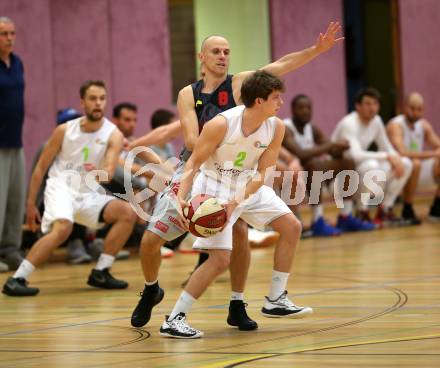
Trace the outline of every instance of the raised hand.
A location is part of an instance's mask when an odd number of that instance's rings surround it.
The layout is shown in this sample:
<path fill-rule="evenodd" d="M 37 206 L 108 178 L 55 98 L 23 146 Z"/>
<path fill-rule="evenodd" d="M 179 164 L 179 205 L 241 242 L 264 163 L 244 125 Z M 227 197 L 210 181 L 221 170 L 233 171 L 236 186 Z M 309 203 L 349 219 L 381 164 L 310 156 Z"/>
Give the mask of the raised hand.
<path fill-rule="evenodd" d="M 315 45 L 316 49 L 321 53 L 326 51 L 332 48 L 336 44 L 344 39 L 344 37 L 338 37 L 343 27 L 337 22 L 330 22 L 330 23 L 324 35 L 321 32 Z"/>

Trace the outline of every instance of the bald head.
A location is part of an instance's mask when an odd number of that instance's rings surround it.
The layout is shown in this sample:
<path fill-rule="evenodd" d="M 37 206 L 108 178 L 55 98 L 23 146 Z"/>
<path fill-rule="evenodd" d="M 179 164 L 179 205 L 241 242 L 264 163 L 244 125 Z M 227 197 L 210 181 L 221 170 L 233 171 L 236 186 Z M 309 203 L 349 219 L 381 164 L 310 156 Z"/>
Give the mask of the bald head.
<path fill-rule="evenodd" d="M 229 49 L 229 43 L 226 38 L 223 37 L 218 35 L 211 35 L 207 37 L 202 41 L 200 52 L 205 52 L 208 50 L 214 46 L 212 45 L 221 44 L 227 44 Z"/>
<path fill-rule="evenodd" d="M 424 100 L 421 94 L 417 92 L 411 92 L 405 99 L 405 115 L 407 119 L 411 124 L 422 118 L 424 113 Z"/>
<path fill-rule="evenodd" d="M 203 78 L 210 76 L 221 77 L 226 76 L 229 66 L 229 62 L 230 48 L 229 43 L 226 38 L 216 35 L 212 35 L 203 40 L 201 47 L 201 50 L 198 55 L 201 65 L 201 74 Z"/>
<path fill-rule="evenodd" d="M 413 92 L 406 96 L 405 101 L 406 104 L 414 104 L 423 106 L 424 104 L 424 100 L 421 94 L 417 92 Z"/>
<path fill-rule="evenodd" d="M 11 23 L 13 24 L 14 23 L 11 18 L 4 16 L 0 16 L 0 23 L 7 23 L 11 24 Z"/>

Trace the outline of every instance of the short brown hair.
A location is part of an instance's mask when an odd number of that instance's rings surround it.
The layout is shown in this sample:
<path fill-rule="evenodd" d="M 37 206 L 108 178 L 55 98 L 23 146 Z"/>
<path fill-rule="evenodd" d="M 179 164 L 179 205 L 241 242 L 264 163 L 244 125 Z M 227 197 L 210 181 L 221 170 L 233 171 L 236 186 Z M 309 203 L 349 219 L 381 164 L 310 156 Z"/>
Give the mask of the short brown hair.
<path fill-rule="evenodd" d="M 80 98 L 83 99 L 84 99 L 87 91 L 91 86 L 95 86 L 100 87 L 104 89 L 106 89 L 106 86 L 104 81 L 100 80 L 87 80 L 81 85 L 80 90 Z"/>
<path fill-rule="evenodd" d="M 363 101 L 364 96 L 365 97 L 369 97 L 374 99 L 378 102 L 380 102 L 381 96 L 378 90 L 372 87 L 367 87 L 358 91 L 355 98 L 355 103 L 360 105 Z"/>
<path fill-rule="evenodd" d="M 152 129 L 155 129 L 161 126 L 169 124 L 173 119 L 174 119 L 175 115 L 174 113 L 168 110 L 162 109 L 158 109 L 152 114 L 151 119 L 151 125 Z"/>
<path fill-rule="evenodd" d="M 241 90 L 241 98 L 244 104 L 247 108 L 252 107 L 255 103 L 255 98 L 263 98 L 265 101 L 271 93 L 275 91 L 279 91 L 284 92 L 285 89 L 283 81 L 277 77 L 263 70 L 260 70 L 253 73 L 253 74 L 246 78 L 242 85 Z"/>

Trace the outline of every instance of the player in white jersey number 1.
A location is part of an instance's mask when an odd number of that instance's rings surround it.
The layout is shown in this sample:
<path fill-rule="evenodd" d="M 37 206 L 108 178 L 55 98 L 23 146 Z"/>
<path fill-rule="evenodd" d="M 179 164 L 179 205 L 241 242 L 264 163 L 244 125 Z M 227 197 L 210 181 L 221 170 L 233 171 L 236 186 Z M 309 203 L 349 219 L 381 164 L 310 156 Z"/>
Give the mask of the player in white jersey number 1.
<path fill-rule="evenodd" d="M 80 88 L 81 104 L 86 115 L 70 121 L 56 128 L 43 151 L 32 175 L 27 202 L 27 223 L 33 232 L 38 228 L 37 221 L 41 218 L 35 204 L 36 196 L 46 171 L 50 167 L 44 198 L 45 209 L 41 224 L 42 231 L 45 235 L 36 242 L 14 275 L 7 280 L 3 288 L 3 293 L 12 296 L 28 296 L 35 295 L 39 292 L 38 288 L 27 286 L 27 278 L 35 269 L 48 259 L 52 252 L 67 239 L 72 230 L 73 221 L 89 227 L 97 228 L 103 223 L 113 224 L 104 242 L 104 250 L 88 279 L 88 285 L 109 289 L 122 289 L 128 286 L 127 282 L 113 278 L 109 271 L 115 256 L 125 243 L 131 233 L 137 216 L 127 202 L 106 195 L 99 182 L 106 182 L 112 178 L 123 142 L 122 133 L 108 120 L 103 115 L 106 102 L 106 89 L 103 81 L 87 81 Z"/>
<path fill-rule="evenodd" d="M 194 271 L 171 313 L 161 327 L 160 332 L 162 336 L 178 338 L 200 338 L 204 333 L 189 326 L 186 321 L 186 315 L 194 301 L 199 298 L 214 279 L 228 268 L 232 246 L 232 227 L 239 217 L 258 229 L 269 226 L 280 233 L 280 239 L 276 247 L 271 286 L 262 310 L 263 316 L 299 318 L 312 313 L 312 308 L 295 306 L 287 297 L 286 286 L 295 251 L 301 232 L 301 223 L 270 187 L 263 185 L 267 169 L 275 167 L 284 134 L 284 124 L 275 116 L 282 104 L 281 95 L 284 89 L 283 81 L 264 71 L 257 71 L 249 76 L 242 84 L 241 95 L 244 106 L 238 106 L 221 113 L 206 124 L 185 167 L 177 197 L 181 207 L 187 206 L 185 200 L 192 186 L 192 195 L 203 193 L 213 195 L 224 201 L 228 216 L 228 222 L 221 232 L 209 238 L 198 238 L 192 247 L 210 252 L 207 261 Z M 195 180 L 193 179 L 200 168 L 200 173 Z M 181 221 L 188 225 L 182 214 Z"/>

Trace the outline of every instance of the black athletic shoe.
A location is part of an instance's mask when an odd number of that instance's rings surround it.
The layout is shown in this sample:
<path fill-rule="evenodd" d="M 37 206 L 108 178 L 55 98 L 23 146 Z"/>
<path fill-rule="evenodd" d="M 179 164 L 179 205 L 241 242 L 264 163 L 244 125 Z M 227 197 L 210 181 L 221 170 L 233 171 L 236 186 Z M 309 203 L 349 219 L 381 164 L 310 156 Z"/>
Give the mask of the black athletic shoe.
<path fill-rule="evenodd" d="M 230 300 L 229 311 L 227 322 L 230 326 L 238 327 L 239 330 L 244 331 L 249 331 L 254 330 L 258 328 L 257 322 L 253 320 L 247 315 L 246 308 L 244 308 L 248 305 L 241 300 Z"/>
<path fill-rule="evenodd" d="M 402 209 L 402 213 L 401 215 L 403 220 L 408 222 L 411 225 L 419 225 L 421 224 L 421 220 L 418 218 L 417 217 L 412 206 L 413 205 L 405 204 L 404 205 Z"/>
<path fill-rule="evenodd" d="M 147 324 L 151 317 L 153 307 L 161 302 L 164 296 L 164 290 L 161 288 L 159 286 L 157 292 L 153 293 L 149 292 L 145 286 L 145 290 L 139 294 L 142 296 L 132 314 L 131 319 L 131 325 L 134 327 L 142 327 Z"/>
<path fill-rule="evenodd" d="M 39 289 L 30 287 L 27 286 L 27 281 L 23 278 L 17 278 L 9 277 L 5 284 L 4 284 L 2 292 L 7 295 L 12 296 L 33 296 L 39 293 Z"/>
<path fill-rule="evenodd" d="M 203 332 L 193 328 L 188 325 L 186 321 L 186 317 L 184 313 L 180 313 L 171 320 L 168 320 L 169 316 L 165 316 L 165 320 L 160 329 L 160 335 L 164 337 L 178 338 L 183 339 L 190 339 L 199 338 L 203 336 Z"/>
<path fill-rule="evenodd" d="M 374 221 L 375 224 L 382 228 L 383 227 L 387 228 L 396 227 L 400 227 L 412 225 L 412 220 L 404 219 L 395 215 L 392 208 L 386 210 L 380 205 L 377 210 L 376 215 Z"/>
<path fill-rule="evenodd" d="M 436 198 L 431 206 L 428 218 L 430 222 L 435 223 L 439 223 L 440 221 L 440 199 L 438 198 Z"/>
<path fill-rule="evenodd" d="M 116 279 L 109 273 L 109 268 L 105 268 L 107 269 L 99 270 L 93 269 L 90 274 L 88 279 L 87 284 L 98 288 L 109 289 L 124 289 L 128 287 L 128 283 L 125 281 Z"/>

